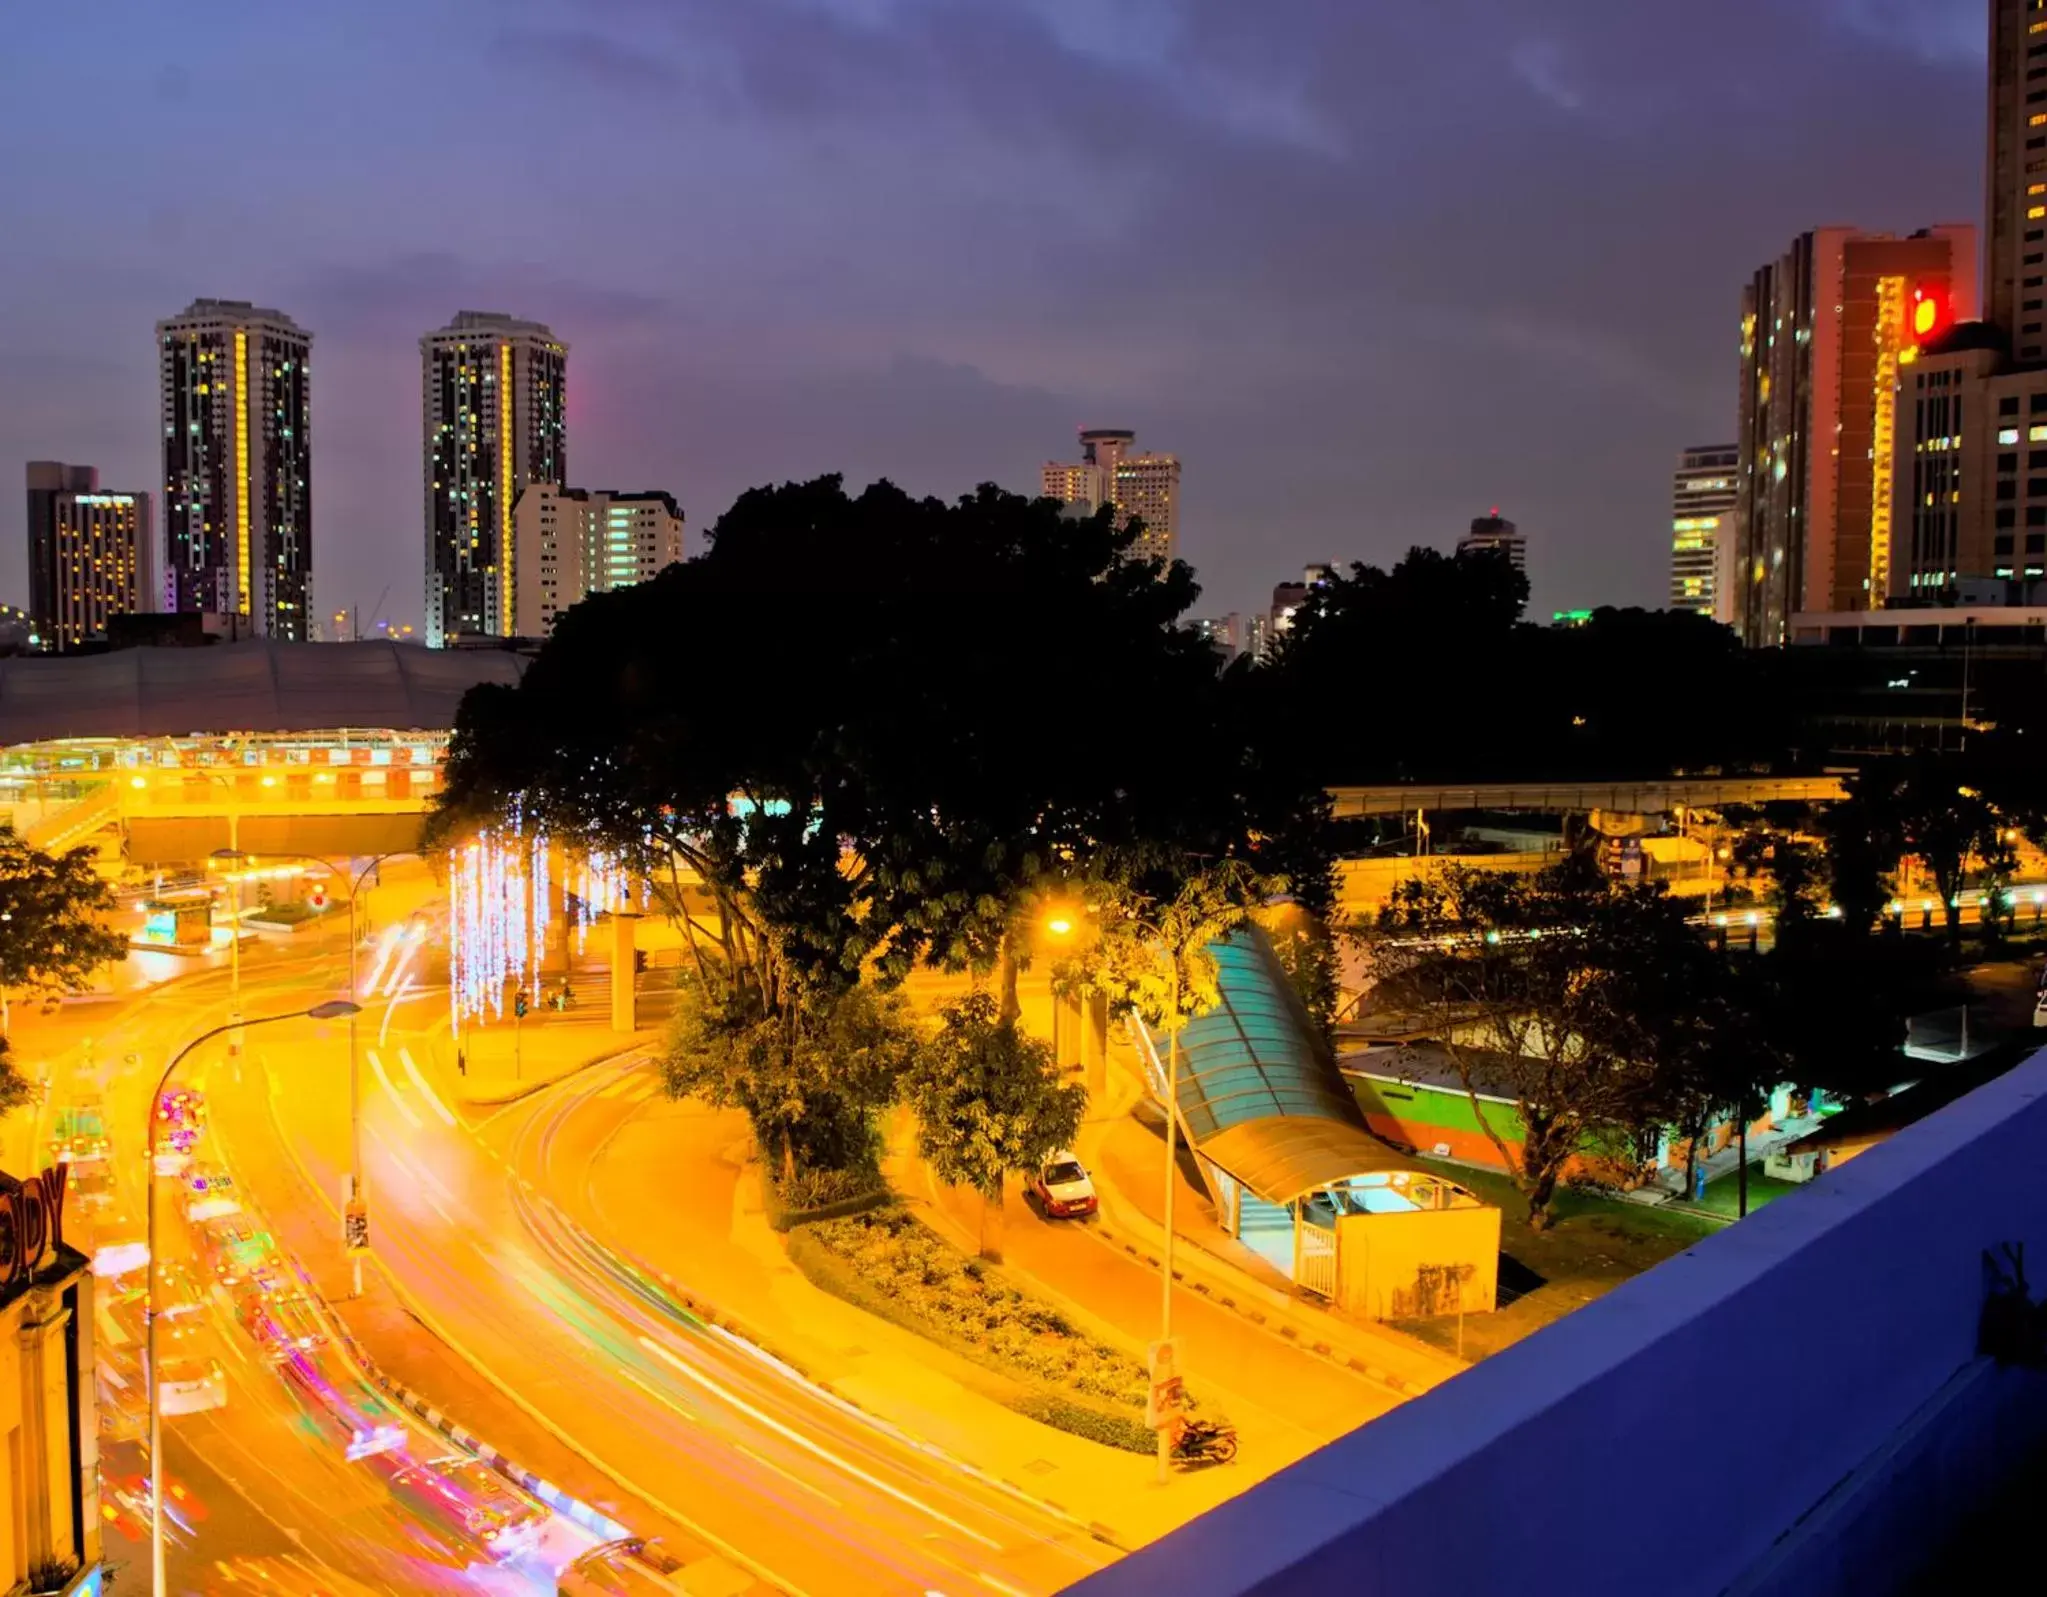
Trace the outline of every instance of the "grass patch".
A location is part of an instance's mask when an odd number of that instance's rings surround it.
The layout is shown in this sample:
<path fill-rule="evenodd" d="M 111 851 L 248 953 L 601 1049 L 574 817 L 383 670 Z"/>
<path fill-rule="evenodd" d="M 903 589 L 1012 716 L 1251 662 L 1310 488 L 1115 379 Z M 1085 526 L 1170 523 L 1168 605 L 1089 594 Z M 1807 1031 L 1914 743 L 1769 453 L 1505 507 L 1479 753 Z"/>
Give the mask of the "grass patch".
<path fill-rule="evenodd" d="M 1509 1177 L 1497 1173 L 1424 1158 L 1414 1162 L 1464 1187 L 1502 1210 L 1499 1310 L 1490 1315 L 1465 1316 L 1462 1327 L 1462 1355 L 1468 1359 L 1490 1356 L 1719 1230 L 1719 1220 L 1665 1206 L 1650 1207 L 1571 1189 L 1560 1190 L 1552 1206 L 1552 1225 L 1539 1233 L 1528 1226 L 1526 1201 Z M 1446 1351 L 1458 1352 L 1460 1335 L 1457 1317 L 1397 1322 L 1403 1331 Z"/>
<path fill-rule="evenodd" d="M 1147 1371 L 1135 1358 L 1086 1336 L 1054 1309 L 1015 1287 L 997 1270 L 956 1250 L 899 1207 L 797 1227 L 788 1236 L 789 1257 L 814 1285 L 1006 1378 L 1017 1389 L 1002 1400 L 1017 1413 L 1093 1441 L 1139 1454 L 1154 1451 L 1155 1437 L 1143 1422 L 1148 1389 Z"/>
<path fill-rule="evenodd" d="M 1702 1200 L 1690 1207 L 1728 1219 L 1736 1219 L 1739 1213 L 1739 1190 L 1735 1174 L 1731 1172 L 1709 1182 Z M 1748 1206 L 1750 1212 L 1784 1194 L 1798 1189 L 1799 1185 L 1768 1176 L 1758 1167 L 1751 1167 L 1748 1179 Z"/>

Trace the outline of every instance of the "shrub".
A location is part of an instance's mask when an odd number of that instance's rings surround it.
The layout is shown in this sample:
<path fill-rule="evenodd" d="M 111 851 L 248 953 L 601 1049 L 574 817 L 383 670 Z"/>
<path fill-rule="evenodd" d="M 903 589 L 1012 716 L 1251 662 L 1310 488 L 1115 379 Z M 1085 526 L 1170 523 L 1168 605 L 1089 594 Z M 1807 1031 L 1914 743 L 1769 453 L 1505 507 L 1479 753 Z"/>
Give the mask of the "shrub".
<path fill-rule="evenodd" d="M 1087 1337 L 1053 1308 L 1017 1289 L 999 1272 L 960 1253 L 901 1208 L 892 1208 L 805 1225 L 790 1235 L 790 1257 L 815 1285 L 1020 1383 L 1024 1389 L 1008 1401 L 1017 1413 L 1105 1445 L 1144 1453 L 1154 1448 L 1154 1435 L 1143 1423 L 1149 1376 L 1139 1360 Z"/>
<path fill-rule="evenodd" d="M 817 1169 L 800 1167 L 786 1178 L 770 1165 L 762 1164 L 764 1206 L 772 1228 L 785 1232 L 796 1226 L 845 1217 L 881 1207 L 893 1200 L 877 1162 L 870 1159 L 854 1169 Z"/>

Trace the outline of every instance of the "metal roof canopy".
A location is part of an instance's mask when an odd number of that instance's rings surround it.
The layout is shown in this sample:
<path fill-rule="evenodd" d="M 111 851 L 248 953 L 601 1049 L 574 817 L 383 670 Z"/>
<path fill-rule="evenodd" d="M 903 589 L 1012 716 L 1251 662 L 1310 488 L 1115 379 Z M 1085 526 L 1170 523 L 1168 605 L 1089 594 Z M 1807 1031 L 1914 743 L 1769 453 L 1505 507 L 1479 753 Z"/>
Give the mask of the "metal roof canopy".
<path fill-rule="evenodd" d="M 316 645 L 254 640 L 192 648 L 139 647 L 104 654 L 0 659 L 0 747 L 73 738 L 145 738 L 210 733 L 296 733 L 351 727 L 414 731 L 449 731 L 465 691 L 481 682 L 517 683 L 527 661 L 512 652 L 497 650 L 433 650 L 383 640 Z"/>
<path fill-rule="evenodd" d="M 1217 1008 L 1190 1021 L 1180 1034 L 1179 1118 L 1196 1150 L 1267 1201 L 1288 1205 L 1309 1193 L 1360 1176 L 1418 1168 L 1370 1133 L 1337 1065 L 1316 1036 L 1262 930 L 1247 928 L 1212 946 L 1222 1000 Z M 1159 1044 L 1146 1033 L 1147 1042 L 1157 1058 Z"/>

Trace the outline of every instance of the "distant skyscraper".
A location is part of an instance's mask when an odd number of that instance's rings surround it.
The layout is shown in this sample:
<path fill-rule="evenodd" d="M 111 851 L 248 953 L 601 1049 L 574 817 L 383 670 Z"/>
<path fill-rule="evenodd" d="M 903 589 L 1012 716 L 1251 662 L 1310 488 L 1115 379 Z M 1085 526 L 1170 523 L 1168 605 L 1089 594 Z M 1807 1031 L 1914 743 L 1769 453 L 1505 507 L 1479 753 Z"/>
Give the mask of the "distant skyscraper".
<path fill-rule="evenodd" d="M 154 545 L 149 494 L 100 492 L 95 468 L 45 461 L 28 463 L 27 478 L 31 605 L 36 634 L 43 647 L 57 649 L 104 635 L 108 616 L 150 609 L 157 601 L 153 579 Z"/>
<path fill-rule="evenodd" d="M 461 634 L 512 635 L 517 617 L 514 511 L 519 494 L 533 484 L 561 485 L 566 477 L 565 382 L 567 348 L 544 326 L 496 313 L 463 311 L 449 325 L 421 339 L 426 523 L 426 617 L 428 642 L 436 647 Z"/>
<path fill-rule="evenodd" d="M 1142 519 L 1144 531 L 1133 553 L 1141 557 L 1170 561 L 1176 554 L 1180 463 L 1176 456 L 1133 452 L 1135 433 L 1126 429 L 1084 429 L 1079 436 L 1082 460 L 1074 463 L 1046 462 L 1041 471 L 1042 494 L 1090 511 L 1106 505 L 1114 506 L 1122 520 Z"/>
<path fill-rule="evenodd" d="M 1728 608 L 1745 642 L 1762 647 L 1785 642 L 1793 614 L 1875 609 L 1902 586 L 1909 561 L 1893 558 L 1899 455 L 1899 376 L 1919 340 L 1949 322 L 1974 314 L 1974 228 L 1964 225 L 1938 228 L 1902 238 L 1830 227 L 1799 236 L 1787 254 L 1758 271 L 1743 295 L 1736 521 L 1738 541 Z"/>
<path fill-rule="evenodd" d="M 1200 618 L 1189 621 L 1186 625 L 1209 642 L 1226 661 L 1233 660 L 1244 651 L 1244 631 L 1241 615 L 1233 612 L 1219 617 Z"/>
<path fill-rule="evenodd" d="M 2047 360 L 2047 318 L 2041 313 L 2047 286 L 2047 94 L 2047 12 L 2032 0 L 1990 0 L 1989 139 L 1986 166 L 1984 316 L 2011 336 L 2011 354 L 2021 365 Z"/>
<path fill-rule="evenodd" d="M 157 327 L 162 412 L 165 557 L 163 600 L 166 609 L 242 615 L 259 635 L 302 641 L 307 638 L 312 573 L 309 334 L 283 313 L 241 301 L 202 299 Z"/>
<path fill-rule="evenodd" d="M 1502 517 L 1496 507 L 1486 515 L 1473 520 L 1468 533 L 1457 542 L 1455 553 L 1460 555 L 1483 550 L 1499 550 L 1506 553 L 1515 570 L 1526 574 L 1526 540 L 1516 524 Z"/>
<path fill-rule="evenodd" d="M 672 496 L 664 492 L 610 492 L 536 484 L 520 494 L 515 508 L 516 636 L 541 637 L 550 634 L 559 614 L 590 594 L 641 583 L 684 558 L 684 515 Z"/>
<path fill-rule="evenodd" d="M 57 501 L 63 495 L 94 492 L 97 487 L 97 469 L 51 461 L 30 461 L 26 469 L 27 505 L 26 527 L 29 580 L 28 613 L 34 618 L 39 636 L 48 636 L 56 613 L 57 561 Z"/>
<path fill-rule="evenodd" d="M 1739 453 L 1735 444 L 1684 449 L 1674 478 L 1672 507 L 1670 608 L 1711 616 L 1716 614 L 1717 574 L 1722 541 L 1732 537 Z"/>
<path fill-rule="evenodd" d="M 1328 563 L 1305 566 L 1303 579 L 1299 582 L 1286 582 L 1275 586 L 1261 637 L 1259 652 L 1260 657 L 1291 630 L 1295 616 L 1313 590 L 1331 579 L 1336 573 L 1336 568 Z"/>

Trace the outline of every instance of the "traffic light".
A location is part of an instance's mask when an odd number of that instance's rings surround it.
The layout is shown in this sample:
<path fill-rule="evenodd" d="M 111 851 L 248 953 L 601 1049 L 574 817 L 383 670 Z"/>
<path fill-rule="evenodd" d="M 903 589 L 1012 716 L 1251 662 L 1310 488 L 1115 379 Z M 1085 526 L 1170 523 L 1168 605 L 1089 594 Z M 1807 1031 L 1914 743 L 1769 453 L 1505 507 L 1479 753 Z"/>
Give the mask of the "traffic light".
<path fill-rule="evenodd" d="M 514 1004 L 514 1017 L 522 1019 L 528 1013 L 528 996 L 523 988 L 515 993 Z"/>
<path fill-rule="evenodd" d="M 310 906 L 317 911 L 323 911 L 327 906 L 327 894 L 325 882 L 317 882 L 311 886 L 309 897 Z"/>
<path fill-rule="evenodd" d="M 648 967 L 648 957 L 645 950 L 634 950 L 634 974 L 637 976 L 645 973 Z"/>
<path fill-rule="evenodd" d="M 344 1239 L 347 1250 L 351 1252 L 366 1251 L 369 1245 L 369 1235 L 367 1211 L 361 1203 L 351 1201 L 344 1214 Z"/>

